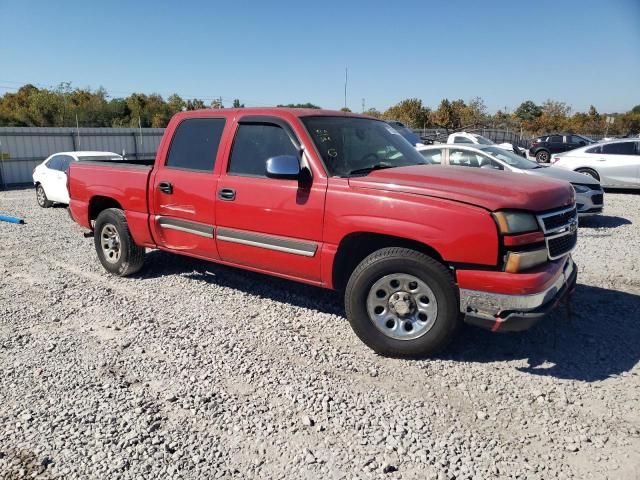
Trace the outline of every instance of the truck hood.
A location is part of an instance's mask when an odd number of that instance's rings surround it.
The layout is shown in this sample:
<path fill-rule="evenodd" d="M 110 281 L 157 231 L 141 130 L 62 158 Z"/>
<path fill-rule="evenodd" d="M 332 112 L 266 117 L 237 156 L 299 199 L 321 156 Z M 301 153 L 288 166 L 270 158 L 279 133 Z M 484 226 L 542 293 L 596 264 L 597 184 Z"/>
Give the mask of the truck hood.
<path fill-rule="evenodd" d="M 423 165 L 415 165 L 374 171 L 365 176 L 348 178 L 350 187 L 357 188 L 401 192 L 447 199 L 474 205 L 493 211 L 503 209 L 519 209 L 537 212 L 563 207 L 572 204 L 575 199 L 575 193 L 568 182 L 553 179 L 504 171 L 485 170 L 462 167 L 442 167 Z"/>
<path fill-rule="evenodd" d="M 554 166 L 548 166 L 550 167 L 545 167 L 528 170 L 521 170 L 532 175 L 536 175 L 564 180 L 573 183 L 596 186 L 599 185 L 599 181 L 590 176 L 569 170 L 562 169 Z"/>

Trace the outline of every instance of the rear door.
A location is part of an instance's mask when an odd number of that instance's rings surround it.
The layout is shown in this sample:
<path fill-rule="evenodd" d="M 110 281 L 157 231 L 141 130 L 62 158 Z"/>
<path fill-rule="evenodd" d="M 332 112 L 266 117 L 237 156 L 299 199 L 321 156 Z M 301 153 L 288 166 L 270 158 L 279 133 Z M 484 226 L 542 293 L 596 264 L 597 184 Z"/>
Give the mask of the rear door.
<path fill-rule="evenodd" d="M 66 185 L 68 167 L 74 159 L 68 155 L 57 155 L 47 162 L 46 182 L 43 182 L 48 199 L 52 201 L 69 204 L 69 197 Z"/>
<path fill-rule="evenodd" d="M 163 248 L 210 259 L 219 259 L 214 237 L 216 192 L 218 176 L 215 170 L 221 138 L 225 125 L 225 118 L 186 118 L 181 121 L 176 128 L 163 164 L 157 165 L 150 185 L 153 202 L 151 228 L 158 245 Z"/>
<path fill-rule="evenodd" d="M 595 154 L 595 165 L 601 177 L 602 181 L 605 185 L 616 186 L 634 186 L 638 184 L 638 166 L 640 157 L 635 153 L 637 152 L 636 145 L 639 142 L 629 141 L 624 142 L 617 142 L 602 145 L 601 154 Z"/>
<path fill-rule="evenodd" d="M 566 150 L 566 145 L 564 141 L 564 137 L 561 135 L 552 135 L 548 137 L 547 144 L 549 150 L 551 154 L 558 153 L 562 152 Z"/>
<path fill-rule="evenodd" d="M 323 226 L 324 204 L 327 184 L 326 179 L 312 178 L 309 184 L 302 185 L 298 180 L 266 178 L 266 160 L 281 155 L 293 155 L 298 157 L 303 165 L 307 163 L 300 153 L 300 142 L 291 125 L 279 118 L 260 116 L 248 116 L 240 119 L 235 128 L 235 135 L 225 172 L 221 172 L 216 209 L 216 239 L 221 259 L 228 262 L 314 282 L 321 281 L 320 254 Z"/>

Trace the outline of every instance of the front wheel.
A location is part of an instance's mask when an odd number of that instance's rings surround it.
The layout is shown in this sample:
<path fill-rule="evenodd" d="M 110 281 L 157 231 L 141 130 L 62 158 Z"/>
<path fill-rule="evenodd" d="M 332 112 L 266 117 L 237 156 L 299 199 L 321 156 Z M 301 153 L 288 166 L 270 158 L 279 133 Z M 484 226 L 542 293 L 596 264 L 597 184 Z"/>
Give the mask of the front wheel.
<path fill-rule="evenodd" d="M 141 269 L 144 261 L 145 249 L 135 244 L 129 231 L 125 216 L 121 209 L 111 208 L 101 212 L 96 219 L 94 227 L 94 243 L 99 260 L 106 270 L 118 276 L 126 276 L 135 273 Z"/>
<path fill-rule="evenodd" d="M 356 335 L 368 346 L 376 352 L 383 355 L 403 357 L 421 357 L 431 355 L 443 349 L 454 335 L 460 323 L 457 293 L 452 276 L 444 266 L 432 258 L 414 250 L 393 247 L 379 250 L 366 257 L 351 274 L 345 293 L 345 306 L 348 319 Z"/>

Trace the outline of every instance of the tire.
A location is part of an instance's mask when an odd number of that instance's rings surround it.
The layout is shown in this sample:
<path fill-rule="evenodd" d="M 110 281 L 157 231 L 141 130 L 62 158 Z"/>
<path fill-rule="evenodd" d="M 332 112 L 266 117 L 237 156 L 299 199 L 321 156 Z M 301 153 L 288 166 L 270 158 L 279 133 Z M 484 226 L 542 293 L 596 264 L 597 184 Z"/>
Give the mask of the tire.
<path fill-rule="evenodd" d="M 545 150 L 541 150 L 536 153 L 535 157 L 537 162 L 540 163 L 549 163 L 550 161 L 550 153 Z"/>
<path fill-rule="evenodd" d="M 580 168 L 576 170 L 577 173 L 581 173 L 589 176 L 593 178 L 598 181 L 600 181 L 600 178 L 598 174 L 595 170 L 588 168 Z"/>
<path fill-rule="evenodd" d="M 110 208 L 100 212 L 95 222 L 94 229 L 94 243 L 99 260 L 106 270 L 118 276 L 127 276 L 137 272 L 143 267 L 145 251 L 144 247 L 137 246 L 134 242 L 127 225 L 125 216 L 122 210 L 114 208 Z"/>
<path fill-rule="evenodd" d="M 355 333 L 366 345 L 379 354 L 394 357 L 423 357 L 432 355 L 446 347 L 456 332 L 461 322 L 457 288 L 449 271 L 441 264 L 429 256 L 407 248 L 391 247 L 378 250 L 367 257 L 355 268 L 347 284 L 345 292 L 345 308 L 348 319 Z M 408 322 L 413 325 L 409 331 Z"/>
<path fill-rule="evenodd" d="M 36 187 L 36 197 L 38 205 L 43 208 L 50 208 L 53 204 L 53 202 L 48 200 L 48 199 L 44 190 L 44 189 L 40 183 Z"/>

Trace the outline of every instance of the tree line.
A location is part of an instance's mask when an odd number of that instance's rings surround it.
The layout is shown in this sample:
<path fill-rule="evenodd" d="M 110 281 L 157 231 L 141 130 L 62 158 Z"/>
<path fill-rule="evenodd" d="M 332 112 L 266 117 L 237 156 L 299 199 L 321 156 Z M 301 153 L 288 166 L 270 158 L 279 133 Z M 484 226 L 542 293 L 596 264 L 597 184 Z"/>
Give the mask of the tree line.
<path fill-rule="evenodd" d="M 201 99 L 184 99 L 175 93 L 165 99 L 159 94 L 134 93 L 124 98 L 110 98 L 105 89 L 73 88 L 70 83 L 62 83 L 53 89 L 39 88 L 30 84 L 24 85 L 14 93 L 6 93 L 0 97 L 0 126 L 29 126 L 52 127 L 70 126 L 101 127 L 165 127 L 174 114 L 181 111 L 208 108 L 225 108 L 221 99 L 215 99 L 207 104 Z M 488 127 L 515 130 L 534 135 L 551 132 L 564 131 L 597 135 L 620 135 L 640 133 L 640 104 L 623 113 L 599 113 L 593 105 L 587 112 L 572 112 L 570 106 L 560 101 L 548 100 L 539 105 L 530 100 L 524 101 L 512 112 L 500 110 L 490 115 L 482 98 L 476 97 L 467 101 L 443 99 L 436 109 L 431 109 L 418 98 L 405 99 L 381 112 L 371 108 L 363 113 L 377 118 L 398 120 L 413 128 L 441 128 L 447 130 L 477 127 Z M 309 108 L 321 108 L 313 103 L 278 105 L 279 106 Z M 245 107 L 238 98 L 231 105 L 236 108 Z"/>

